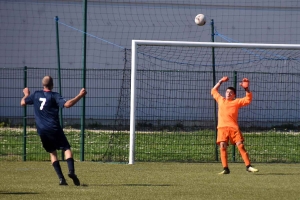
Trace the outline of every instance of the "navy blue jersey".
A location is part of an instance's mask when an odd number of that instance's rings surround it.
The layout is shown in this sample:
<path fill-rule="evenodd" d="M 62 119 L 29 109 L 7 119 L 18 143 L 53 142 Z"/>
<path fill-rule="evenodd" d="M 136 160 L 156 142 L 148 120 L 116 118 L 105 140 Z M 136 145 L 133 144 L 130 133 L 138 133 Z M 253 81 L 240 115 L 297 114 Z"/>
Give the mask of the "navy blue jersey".
<path fill-rule="evenodd" d="M 34 110 L 35 118 L 37 129 L 39 135 L 48 134 L 54 133 L 58 131 L 62 131 L 62 129 L 59 122 L 59 107 L 63 108 L 66 101 L 59 93 L 50 91 L 46 91 L 40 90 L 41 91 L 36 91 L 25 99 L 25 103 L 29 105 L 34 105 Z"/>

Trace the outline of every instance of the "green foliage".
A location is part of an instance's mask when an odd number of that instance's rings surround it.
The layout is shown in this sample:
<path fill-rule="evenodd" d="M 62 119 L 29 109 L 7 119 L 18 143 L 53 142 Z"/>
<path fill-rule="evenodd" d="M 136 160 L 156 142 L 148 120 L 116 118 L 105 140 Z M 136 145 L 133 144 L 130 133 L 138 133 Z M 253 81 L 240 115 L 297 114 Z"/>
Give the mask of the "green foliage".
<path fill-rule="evenodd" d="M 153 124 L 152 123 L 142 122 L 138 122 L 137 125 L 137 127 L 144 128 L 148 128 L 153 126 Z"/>
<path fill-rule="evenodd" d="M 100 123 L 96 122 L 91 123 L 87 124 L 87 127 L 85 128 L 94 129 L 101 129 L 102 128 L 102 124 L 99 122 Z"/>
<path fill-rule="evenodd" d="M 298 127 L 293 124 L 289 123 L 288 124 L 284 124 L 271 127 L 275 130 L 282 130 L 280 131 L 285 130 L 300 130 L 300 129 L 299 125 Z"/>
<path fill-rule="evenodd" d="M 11 121 L 10 119 L 4 119 L 4 120 L 0 122 L 0 128 L 10 127 Z"/>
<path fill-rule="evenodd" d="M 0 122 L 0 128 L 4 128 L 5 126 L 5 122 Z"/>

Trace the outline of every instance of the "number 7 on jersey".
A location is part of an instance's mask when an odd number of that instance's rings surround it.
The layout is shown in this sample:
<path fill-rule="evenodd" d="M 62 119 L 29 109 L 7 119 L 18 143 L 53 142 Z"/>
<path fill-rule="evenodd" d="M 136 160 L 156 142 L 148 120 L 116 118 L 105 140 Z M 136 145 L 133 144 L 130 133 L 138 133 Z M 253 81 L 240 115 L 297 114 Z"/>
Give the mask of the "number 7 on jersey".
<path fill-rule="evenodd" d="M 39 102 L 40 100 L 41 102 L 40 110 L 43 110 L 43 108 L 46 102 L 46 98 L 39 98 Z"/>

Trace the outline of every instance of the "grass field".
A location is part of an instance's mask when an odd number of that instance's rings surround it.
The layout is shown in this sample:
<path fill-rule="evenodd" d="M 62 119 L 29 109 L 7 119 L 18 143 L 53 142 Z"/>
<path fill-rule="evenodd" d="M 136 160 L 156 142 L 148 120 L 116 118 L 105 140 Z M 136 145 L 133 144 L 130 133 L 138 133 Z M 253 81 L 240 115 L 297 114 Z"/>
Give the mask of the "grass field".
<path fill-rule="evenodd" d="M 1 162 L 0 164 L 0 199 L 20 199 L 24 200 L 41 199 L 103 199 L 107 200 L 126 199 L 135 199 L 139 200 L 148 199 L 160 200 L 165 199 L 175 200 L 180 199 L 184 200 L 199 199 L 231 199 L 229 200 L 251 199 L 255 200 L 262 199 L 266 200 L 271 199 L 285 199 L 294 200 L 299 199 L 300 195 L 300 166 L 296 164 L 257 164 L 256 166 L 261 171 L 255 174 L 246 172 L 244 165 L 240 163 L 230 164 L 231 174 L 227 175 L 219 175 L 217 174 L 222 168 L 220 163 L 201 163 L 197 164 L 193 163 L 188 164 L 182 163 L 135 163 L 134 165 L 102 163 L 94 162 L 75 162 L 77 174 L 81 181 L 82 186 L 74 186 L 71 180 L 67 179 L 69 186 L 59 186 L 57 177 L 50 162 Z M 62 168 L 65 173 L 67 172 L 67 167 L 65 162 L 61 162 Z"/>
<path fill-rule="evenodd" d="M 186 132 L 182 131 L 174 132 L 161 131 L 149 132 L 137 132 L 135 142 L 135 157 L 136 161 L 143 162 L 212 162 L 216 161 L 214 130 L 202 130 L 200 131 L 194 131 Z M 254 132 L 244 133 L 246 149 L 250 155 L 252 162 L 273 163 L 300 163 L 300 136 L 299 132 L 292 132 L 288 131 L 284 132 L 271 130 L 271 131 Z M 122 132 L 112 133 L 112 131 L 94 130 L 86 130 L 85 135 L 84 156 L 86 161 L 101 161 L 128 162 L 129 148 L 129 132 Z M 26 161 L 45 161 L 49 160 L 49 155 L 42 147 L 40 140 L 35 129 L 31 129 L 27 130 L 26 141 L 26 146 L 24 147 L 24 138 L 22 129 L 6 128 L 0 129 L 0 161 L 19 161 L 23 160 L 25 147 L 26 149 Z M 75 160 L 80 160 L 80 153 L 81 149 L 80 138 L 80 130 L 65 129 L 65 132 L 72 146 Z M 237 162 L 242 161 L 237 150 L 233 155 L 232 146 L 228 148 L 229 160 L 233 161 L 234 154 Z"/>

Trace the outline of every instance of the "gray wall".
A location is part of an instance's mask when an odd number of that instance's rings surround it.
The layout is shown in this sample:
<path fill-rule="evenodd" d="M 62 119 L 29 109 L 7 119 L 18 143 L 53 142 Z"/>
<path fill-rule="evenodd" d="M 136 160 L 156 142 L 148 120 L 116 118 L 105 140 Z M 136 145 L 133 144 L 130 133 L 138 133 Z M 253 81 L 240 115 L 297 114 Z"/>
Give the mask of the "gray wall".
<path fill-rule="evenodd" d="M 299 32 L 300 28 L 299 21 L 299 1 L 282 1 L 278 0 L 268 1 L 242 1 L 238 0 L 216 1 L 195 1 L 191 0 L 179 1 L 172 1 L 129 1 L 125 3 L 121 1 L 88 1 L 88 33 L 96 37 L 88 37 L 88 55 L 87 60 L 88 68 L 123 68 L 122 56 L 122 49 L 101 40 L 102 39 L 126 48 L 131 48 L 131 39 L 169 40 L 194 41 L 210 41 L 211 28 L 209 24 L 210 18 L 215 20 L 215 28 L 218 32 L 235 41 L 257 43 L 293 43 L 298 44 L 300 39 Z M 58 16 L 60 21 L 77 29 L 82 29 L 82 1 L 35 1 L 31 0 L 21 1 L 8 1 L 0 0 L 1 21 L 0 44 L 0 67 L 21 67 L 25 65 L 32 67 L 53 68 L 57 67 L 56 52 L 55 22 L 53 17 Z M 60 24 L 60 37 L 61 59 L 64 68 L 80 68 L 82 64 L 82 33 Z M 208 23 L 202 27 L 195 26 L 194 18 L 197 13 L 202 13 L 206 15 Z M 226 41 L 216 36 L 217 41 Z"/>
<path fill-rule="evenodd" d="M 215 37 L 216 42 L 227 42 L 276 43 L 298 44 L 300 40 L 300 26 L 299 21 L 300 1 L 282 1 L 278 0 L 268 1 L 256 0 L 252 1 L 240 0 L 206 0 L 202 1 L 194 0 L 177 1 L 173 0 L 131 1 L 105 1 L 89 0 L 88 5 L 87 69 L 124 69 L 124 48 L 131 49 L 131 39 L 171 40 L 184 41 L 211 41 L 211 31 L 210 20 L 215 19 L 215 30 L 220 34 Z M 0 68 L 19 68 L 25 66 L 36 68 L 53 69 L 57 67 L 57 58 L 55 16 L 59 16 L 59 32 L 61 65 L 62 69 L 73 68 L 82 69 L 82 35 L 81 31 L 83 21 L 82 17 L 83 5 L 81 0 L 48 1 L 44 0 L 35 1 L 31 0 L 22 1 L 12 0 L 0 0 Z M 1 98 L 1 106 L 10 107 L 18 104 L 22 94 L 11 90 L 7 93 L 3 91 L 12 84 L 16 86 L 15 90 L 22 90 L 22 79 L 19 84 L 14 80 L 5 79 L 6 75 L 0 74 L 1 84 L 0 90 Z M 239 67 L 240 71 L 255 72 L 259 71 L 266 72 L 270 71 L 284 73 L 289 72 L 298 73 L 297 60 L 290 67 L 280 66 L 274 67 L 264 63 L 250 67 Z M 116 111 L 103 108 L 99 110 L 90 110 L 86 115 L 95 116 L 101 114 L 101 118 L 112 118 Z M 194 18 L 199 12 L 207 16 L 207 25 L 200 27 L 195 25 Z M 38 88 L 39 80 L 46 74 L 42 73 L 29 75 L 34 81 L 27 86 Z M 21 110 L 11 112 L 1 107 L 0 116 L 20 116 Z M 113 107 L 118 106 L 118 96 L 108 103 L 100 99 L 97 104 Z M 121 82 L 109 82 L 115 85 L 99 85 L 98 90 L 92 89 L 91 93 L 97 92 L 105 87 L 120 88 Z M 65 97 L 73 97 L 77 92 L 76 88 L 70 92 L 64 91 Z M 97 81 L 91 78 L 86 87 L 93 88 Z M 232 71 L 233 67 L 217 68 L 217 71 Z M 70 79 L 63 80 L 63 85 L 70 84 Z M 209 90 L 211 86 L 209 84 L 206 96 L 210 99 Z M 114 94 L 108 93 L 103 96 L 120 95 L 118 93 Z M 207 101 L 203 106 L 210 106 L 211 101 Z M 202 70 L 206 68 L 196 67 L 192 70 Z M 76 82 L 76 87 L 80 90 L 81 84 Z M 292 109 L 297 111 L 299 105 L 295 105 Z M 298 116 L 294 113 L 292 118 L 298 120 Z M 260 87 L 256 86 L 255 90 L 259 93 Z M 205 117 L 198 114 L 194 118 Z M 15 97 L 15 100 L 3 97 Z M 283 113 L 277 113 L 273 116 L 279 116 Z M 299 98 L 299 91 L 297 91 L 296 98 Z"/>

